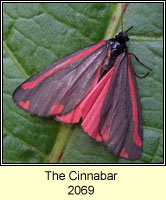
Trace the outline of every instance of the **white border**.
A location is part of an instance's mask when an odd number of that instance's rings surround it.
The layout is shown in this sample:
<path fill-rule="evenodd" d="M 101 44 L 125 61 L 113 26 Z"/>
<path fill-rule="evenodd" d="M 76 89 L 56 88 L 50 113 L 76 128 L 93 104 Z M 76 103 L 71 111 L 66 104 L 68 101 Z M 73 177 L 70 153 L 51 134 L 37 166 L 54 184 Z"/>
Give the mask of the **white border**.
<path fill-rule="evenodd" d="M 53 164 L 46 164 L 48 163 L 40 164 L 3 164 L 2 160 L 3 156 L 2 153 L 3 155 L 2 143 L 3 139 L 1 139 L 1 166 L 56 166 L 54 165 L 59 166 L 165 166 L 165 124 L 165 1 L 1 1 L 1 30 L 2 30 L 3 30 L 2 25 L 2 17 L 3 13 L 2 4 L 5 3 L 55 3 L 53 2 L 58 3 L 56 2 L 63 3 L 67 3 L 71 2 L 76 3 L 94 3 L 92 2 L 101 3 L 129 3 L 164 3 L 164 40 L 163 44 L 164 44 L 163 48 L 164 52 L 164 61 L 163 59 L 164 67 L 164 79 L 163 77 L 164 83 L 164 87 L 163 85 L 164 93 L 163 99 L 164 101 L 164 124 L 164 143 L 163 141 L 164 149 L 164 163 L 162 164 L 137 164 L 110 164 L 112 163 L 106 164 L 83 164 L 85 163 L 79 164 L 61 164 L 57 163 Z M 3 55 L 2 36 L 3 32 L 1 31 L 1 134 L 1 138 L 3 138 L 2 132 L 3 133 L 2 127 L 3 121 L 2 105 L 3 99 L 2 95 L 3 89 L 3 78 L 2 74 L 3 70 Z"/>

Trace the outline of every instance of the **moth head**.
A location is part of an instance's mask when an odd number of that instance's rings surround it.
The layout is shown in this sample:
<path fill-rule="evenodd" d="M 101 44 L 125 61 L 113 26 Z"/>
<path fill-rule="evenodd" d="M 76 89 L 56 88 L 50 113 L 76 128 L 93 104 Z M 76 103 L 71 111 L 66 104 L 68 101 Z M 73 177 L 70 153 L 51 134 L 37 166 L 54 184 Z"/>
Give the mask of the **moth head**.
<path fill-rule="evenodd" d="M 125 32 L 120 32 L 119 34 L 114 37 L 118 40 L 124 40 L 125 42 L 130 40 L 129 39 L 129 38 L 127 33 Z"/>

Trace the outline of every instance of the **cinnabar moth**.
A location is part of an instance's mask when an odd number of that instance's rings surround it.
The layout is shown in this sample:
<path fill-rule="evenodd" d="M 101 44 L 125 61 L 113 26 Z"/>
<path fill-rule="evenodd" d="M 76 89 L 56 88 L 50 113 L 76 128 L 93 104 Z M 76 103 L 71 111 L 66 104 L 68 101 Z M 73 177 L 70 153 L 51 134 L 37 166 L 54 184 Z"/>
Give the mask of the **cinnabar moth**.
<path fill-rule="evenodd" d="M 17 104 L 19 106 L 31 114 L 43 117 L 52 117 L 56 120 L 68 123 L 78 123 L 82 117 L 82 128 L 89 136 L 100 142 L 102 142 L 107 146 L 108 150 L 112 152 L 117 156 L 132 160 L 137 160 L 140 156 L 142 151 L 143 133 L 141 109 L 137 85 L 135 77 L 136 74 L 133 69 L 130 55 L 134 55 L 137 61 L 145 67 L 151 70 L 151 69 L 142 64 L 134 54 L 128 52 L 128 49 L 126 43 L 129 39 L 127 32 L 133 27 L 130 27 L 127 31 L 121 32 L 113 38 L 108 40 L 104 40 L 84 48 L 74 53 L 67 56 L 42 70 L 28 79 L 16 89 L 13 95 L 13 99 Z"/>

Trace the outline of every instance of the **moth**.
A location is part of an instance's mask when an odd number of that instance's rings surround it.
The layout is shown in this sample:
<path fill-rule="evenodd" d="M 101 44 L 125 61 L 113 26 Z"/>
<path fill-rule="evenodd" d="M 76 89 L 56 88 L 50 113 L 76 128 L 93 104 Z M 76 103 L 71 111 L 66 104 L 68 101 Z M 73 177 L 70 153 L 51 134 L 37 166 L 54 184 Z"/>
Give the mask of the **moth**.
<path fill-rule="evenodd" d="M 39 72 L 35 74 L 19 86 L 13 93 L 13 99 L 19 107 L 31 114 L 41 117 L 51 117 L 57 121 L 72 124 L 77 123 L 82 119 L 81 125 L 84 131 L 92 138 L 99 142 L 104 143 L 107 147 L 107 149 L 117 156 L 132 160 L 136 160 L 141 156 L 143 141 L 143 130 L 141 108 L 137 85 L 135 76 L 140 76 L 136 74 L 132 66 L 131 55 L 133 55 L 138 62 L 149 70 L 151 69 L 139 61 L 135 54 L 129 52 L 126 43 L 129 39 L 127 32 L 134 27 L 130 27 L 129 29 L 116 35 L 115 38 L 98 42 L 90 45 L 63 58 L 51 65 L 43 69 Z M 148 75 L 149 71 L 144 77 Z"/>

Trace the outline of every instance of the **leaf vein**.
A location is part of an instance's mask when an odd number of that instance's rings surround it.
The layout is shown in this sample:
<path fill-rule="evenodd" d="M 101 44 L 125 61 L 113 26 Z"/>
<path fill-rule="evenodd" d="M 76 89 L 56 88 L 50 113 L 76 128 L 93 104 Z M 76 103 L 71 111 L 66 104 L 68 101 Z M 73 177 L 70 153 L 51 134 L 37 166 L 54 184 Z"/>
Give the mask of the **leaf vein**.
<path fill-rule="evenodd" d="M 76 12 L 89 19 L 95 21 L 93 22 L 102 23 L 100 21 L 96 20 L 96 19 L 89 16 L 90 15 L 85 14 L 82 12 L 81 12 L 77 9 L 72 6 L 71 7 L 71 3 L 67 3 L 68 7 L 69 7 L 75 11 Z"/>
<path fill-rule="evenodd" d="M 91 43 L 92 41 L 77 29 L 74 27 L 68 24 L 61 19 L 61 21 L 56 15 L 56 17 L 50 14 L 47 10 L 45 10 L 47 9 L 42 6 L 46 13 L 52 17 L 58 22 L 67 27 L 73 30 L 83 37 L 88 41 Z"/>
<path fill-rule="evenodd" d="M 6 51 L 13 62 L 17 67 L 22 74 L 23 74 L 25 78 L 28 78 L 29 76 L 25 70 L 24 70 L 22 66 L 16 58 L 10 49 L 7 45 L 5 41 L 3 41 L 3 45 Z"/>
<path fill-rule="evenodd" d="M 18 137 L 14 136 L 9 130 L 6 130 L 8 129 L 4 127 L 4 129 L 8 135 L 9 136 L 11 136 L 12 137 L 25 146 L 29 149 L 30 149 L 34 152 L 39 154 L 43 157 L 45 158 L 48 156 L 46 155 L 34 147 L 24 141 Z"/>

